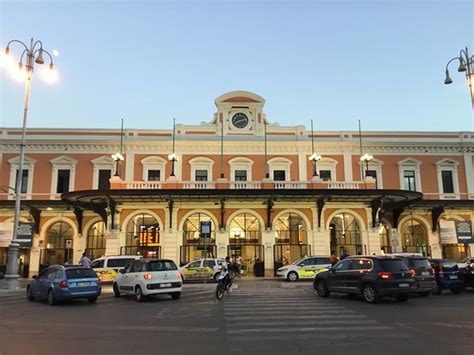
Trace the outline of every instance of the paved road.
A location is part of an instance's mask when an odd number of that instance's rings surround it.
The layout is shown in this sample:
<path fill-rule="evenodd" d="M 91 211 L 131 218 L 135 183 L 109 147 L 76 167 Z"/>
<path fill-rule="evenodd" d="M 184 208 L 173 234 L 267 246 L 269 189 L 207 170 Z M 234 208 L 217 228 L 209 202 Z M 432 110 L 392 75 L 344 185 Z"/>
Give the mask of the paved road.
<path fill-rule="evenodd" d="M 364 353 L 405 354 L 429 353 L 434 354 L 474 354 L 474 290 L 458 295 L 444 294 L 438 297 L 415 298 L 406 303 L 388 300 L 376 305 L 368 305 L 357 299 L 351 299 L 345 296 L 332 296 L 327 299 L 319 299 L 307 283 L 289 284 L 272 281 L 239 282 L 238 288 L 219 302 L 213 298 L 214 285 L 187 285 L 179 302 L 166 297 L 139 304 L 129 297 L 115 299 L 108 288 L 95 305 L 79 302 L 52 307 L 40 302 L 27 302 L 22 294 L 0 294 L 0 355 L 59 354 L 142 354 L 146 353 L 161 354 L 360 354 Z"/>

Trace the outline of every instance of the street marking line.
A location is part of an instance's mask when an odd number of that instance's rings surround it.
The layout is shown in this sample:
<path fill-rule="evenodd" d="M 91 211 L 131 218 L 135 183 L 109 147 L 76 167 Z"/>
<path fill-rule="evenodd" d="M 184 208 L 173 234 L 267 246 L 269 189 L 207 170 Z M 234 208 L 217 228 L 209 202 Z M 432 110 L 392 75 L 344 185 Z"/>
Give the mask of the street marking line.
<path fill-rule="evenodd" d="M 268 329 L 258 328 L 236 329 L 232 329 L 226 330 L 226 333 L 230 335 L 234 334 L 257 333 L 278 333 L 301 332 L 322 332 L 345 331 L 357 332 L 366 331 L 380 331 L 393 330 L 395 327 L 387 326 L 373 326 L 351 327 L 338 326 L 336 327 L 305 327 L 293 328 L 289 329 L 277 328 Z"/>
<path fill-rule="evenodd" d="M 244 311 L 231 311 L 233 312 L 224 311 L 225 316 L 240 315 L 250 315 L 259 316 L 267 314 L 275 314 L 275 310 L 265 310 L 261 311 L 257 310 L 250 310 Z M 337 309 L 333 310 L 323 310 L 315 312 L 310 312 L 306 311 L 301 313 L 303 315 L 308 315 L 312 314 L 316 315 L 321 314 L 339 314 L 343 313 L 350 314 L 354 314 L 357 312 L 350 310 L 344 310 Z M 295 312 L 291 312 L 291 308 L 290 310 L 278 311 L 278 314 L 282 317 L 288 315 L 296 314 Z"/>
<path fill-rule="evenodd" d="M 289 334 L 267 335 L 260 335 L 256 337 L 248 336 L 236 336 L 228 337 L 227 341 L 232 343 L 253 342 L 278 341 L 311 340 L 309 339 L 337 340 L 341 340 L 345 341 L 352 339 L 361 340 L 361 334 L 329 334 L 325 333 L 323 334 L 313 333 L 310 334 Z M 413 338 L 414 336 L 410 334 L 402 333 L 390 334 L 392 333 L 381 333 L 377 334 L 377 338 L 407 339 Z M 355 342 L 353 341 L 350 343 L 359 344 L 367 344 L 367 340 Z"/>
<path fill-rule="evenodd" d="M 320 319 L 364 319 L 369 318 L 365 315 L 357 314 L 348 314 L 344 315 L 338 314 L 330 314 L 309 316 L 307 315 L 296 315 L 283 315 L 263 316 L 259 316 L 259 320 L 263 321 L 264 320 L 282 320 L 284 321 L 294 319 L 294 320 L 313 319 L 315 320 Z M 255 317 L 251 316 L 236 316 L 234 317 L 225 317 L 229 322 L 234 321 L 255 320 Z"/>
<path fill-rule="evenodd" d="M 312 319 L 304 320 L 286 321 L 283 323 L 280 321 L 275 321 L 271 322 L 255 320 L 251 323 L 251 327 L 258 327 L 263 326 L 268 327 L 275 326 L 280 327 L 283 325 L 287 328 L 288 325 L 327 325 L 350 324 L 366 325 L 373 324 L 379 324 L 378 321 L 370 319 L 329 319 L 324 320 L 320 319 Z M 233 322 L 225 325 L 228 328 L 237 328 L 241 327 L 248 328 L 250 324 L 247 322 Z"/>

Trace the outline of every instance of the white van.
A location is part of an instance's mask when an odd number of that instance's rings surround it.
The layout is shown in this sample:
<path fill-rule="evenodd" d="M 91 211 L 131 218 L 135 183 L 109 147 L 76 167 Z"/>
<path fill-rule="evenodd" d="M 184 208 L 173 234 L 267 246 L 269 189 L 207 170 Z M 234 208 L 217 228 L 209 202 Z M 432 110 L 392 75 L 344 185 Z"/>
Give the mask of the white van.
<path fill-rule="evenodd" d="M 139 260 L 143 257 L 140 255 L 118 255 L 116 256 L 106 256 L 93 260 L 90 266 L 97 274 L 99 278 L 102 282 L 110 282 L 114 281 L 117 276 L 118 272 L 122 269 L 130 262 L 134 260 Z"/>

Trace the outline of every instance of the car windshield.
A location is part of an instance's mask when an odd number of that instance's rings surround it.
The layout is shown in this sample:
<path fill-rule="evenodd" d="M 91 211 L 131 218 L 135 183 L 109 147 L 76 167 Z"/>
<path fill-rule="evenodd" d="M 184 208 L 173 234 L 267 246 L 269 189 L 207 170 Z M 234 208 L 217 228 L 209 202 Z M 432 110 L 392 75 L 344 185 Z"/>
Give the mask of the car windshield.
<path fill-rule="evenodd" d="M 115 259 L 109 259 L 107 263 L 107 266 L 110 267 L 125 267 L 127 264 L 136 259 L 130 258 L 117 258 Z"/>
<path fill-rule="evenodd" d="M 92 269 L 88 268 L 76 268 L 74 269 L 70 269 L 66 270 L 66 273 L 67 279 L 73 279 L 92 278 L 97 278 L 97 275 Z"/>
<path fill-rule="evenodd" d="M 164 260 L 161 260 L 157 261 L 152 261 L 147 263 L 147 271 L 162 271 L 177 270 L 177 268 L 174 262 L 172 261 Z"/>
<path fill-rule="evenodd" d="M 427 259 L 408 259 L 409 265 L 412 268 L 426 268 L 431 269 L 431 265 Z"/>
<path fill-rule="evenodd" d="M 458 266 L 456 262 L 452 261 L 443 261 L 442 264 L 444 271 L 451 271 L 458 270 Z"/>
<path fill-rule="evenodd" d="M 469 263 L 469 262 L 471 258 L 469 257 L 463 259 L 459 262 L 464 263 Z"/>
<path fill-rule="evenodd" d="M 391 272 L 400 272 L 409 271 L 408 267 L 407 266 L 402 260 L 398 259 L 387 259 L 385 260 L 380 260 L 380 262 L 384 271 Z"/>
<path fill-rule="evenodd" d="M 292 263 L 291 265 L 296 265 L 300 263 L 301 262 L 307 258 L 303 258 L 301 259 L 300 259 Z"/>

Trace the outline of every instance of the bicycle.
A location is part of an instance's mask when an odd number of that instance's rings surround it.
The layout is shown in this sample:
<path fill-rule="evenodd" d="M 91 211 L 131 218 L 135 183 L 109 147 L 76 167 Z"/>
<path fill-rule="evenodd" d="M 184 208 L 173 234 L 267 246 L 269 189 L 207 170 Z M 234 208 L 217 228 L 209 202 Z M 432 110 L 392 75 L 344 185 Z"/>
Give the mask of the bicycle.
<path fill-rule="evenodd" d="M 217 300 L 221 300 L 223 298 L 225 291 L 229 296 L 230 294 L 229 292 L 231 288 L 234 278 L 234 272 L 229 270 L 228 274 L 228 278 L 227 279 L 227 275 L 222 277 L 223 276 L 219 276 L 215 294 Z"/>

